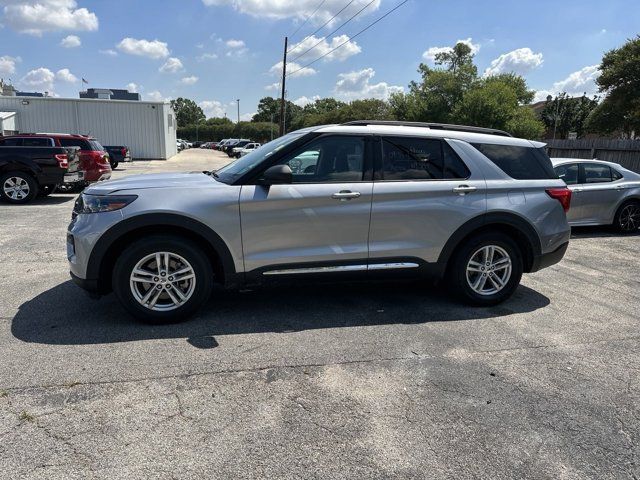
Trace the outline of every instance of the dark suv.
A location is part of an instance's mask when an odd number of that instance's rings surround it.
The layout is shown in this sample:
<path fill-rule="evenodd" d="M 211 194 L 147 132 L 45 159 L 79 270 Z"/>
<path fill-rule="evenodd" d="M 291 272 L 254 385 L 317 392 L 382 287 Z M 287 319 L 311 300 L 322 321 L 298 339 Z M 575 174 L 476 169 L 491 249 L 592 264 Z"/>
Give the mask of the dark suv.
<path fill-rule="evenodd" d="M 99 142 L 94 138 L 88 136 L 67 134 L 58 134 L 39 133 L 35 134 L 22 134 L 4 137 L 0 141 L 0 146 L 35 146 L 36 142 L 40 146 L 80 147 L 80 167 L 83 177 L 77 180 L 88 183 L 92 183 L 103 180 L 108 180 L 111 176 L 111 169 L 108 154 Z"/>

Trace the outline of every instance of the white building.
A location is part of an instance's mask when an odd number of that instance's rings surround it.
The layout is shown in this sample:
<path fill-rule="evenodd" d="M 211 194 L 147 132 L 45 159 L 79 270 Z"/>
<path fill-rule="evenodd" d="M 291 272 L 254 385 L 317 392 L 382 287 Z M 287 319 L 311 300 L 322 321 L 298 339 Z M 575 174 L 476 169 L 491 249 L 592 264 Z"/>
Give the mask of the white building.
<path fill-rule="evenodd" d="M 0 134 L 23 133 L 65 133 L 89 135 L 96 138 L 102 145 L 120 145 L 129 146 L 133 159 L 168 159 L 177 153 L 176 142 L 176 122 L 175 115 L 169 103 L 156 102 L 34 97 L 0 96 Z"/>

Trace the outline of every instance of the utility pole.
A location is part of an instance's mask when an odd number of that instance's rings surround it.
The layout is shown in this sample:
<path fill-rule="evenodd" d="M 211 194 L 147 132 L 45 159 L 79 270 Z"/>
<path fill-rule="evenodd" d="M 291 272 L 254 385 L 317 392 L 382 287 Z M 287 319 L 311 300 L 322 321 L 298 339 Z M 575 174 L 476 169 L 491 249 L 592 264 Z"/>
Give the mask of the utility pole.
<path fill-rule="evenodd" d="M 237 119 L 238 125 L 240 122 L 240 99 L 237 99 Z"/>
<path fill-rule="evenodd" d="M 280 136 L 283 136 L 285 132 L 285 124 L 284 122 L 285 110 L 286 76 L 287 57 L 288 43 L 288 37 L 285 37 L 284 48 L 283 64 L 282 83 L 281 102 L 280 109 L 280 130 L 279 132 Z"/>

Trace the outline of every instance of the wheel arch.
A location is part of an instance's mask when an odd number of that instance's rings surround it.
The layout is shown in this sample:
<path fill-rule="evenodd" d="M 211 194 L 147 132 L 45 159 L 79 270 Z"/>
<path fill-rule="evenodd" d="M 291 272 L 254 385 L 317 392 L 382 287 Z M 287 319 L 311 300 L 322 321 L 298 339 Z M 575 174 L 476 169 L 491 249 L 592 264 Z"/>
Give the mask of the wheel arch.
<path fill-rule="evenodd" d="M 96 279 L 99 293 L 106 293 L 110 291 L 114 264 L 120 252 L 128 245 L 137 240 L 146 236 L 155 234 L 177 236 L 187 238 L 200 246 L 205 254 L 209 259 L 217 279 L 224 284 L 228 284 L 234 280 L 236 273 L 232 255 L 226 244 L 218 234 L 209 227 L 198 221 L 182 215 L 158 213 L 156 214 L 147 214 L 126 219 L 112 227 L 104 233 L 93 248 L 88 262 L 86 275 L 88 279 Z"/>
<path fill-rule="evenodd" d="M 486 214 L 476 217 L 459 227 L 449 239 L 442 250 L 437 263 L 441 265 L 442 275 L 446 272 L 449 264 L 458 247 L 474 235 L 488 231 L 499 231 L 512 237 L 522 251 L 524 264 L 523 272 L 530 272 L 534 264 L 534 259 L 542 253 L 542 248 L 539 236 L 535 228 L 525 219 L 513 213 L 500 212 Z"/>

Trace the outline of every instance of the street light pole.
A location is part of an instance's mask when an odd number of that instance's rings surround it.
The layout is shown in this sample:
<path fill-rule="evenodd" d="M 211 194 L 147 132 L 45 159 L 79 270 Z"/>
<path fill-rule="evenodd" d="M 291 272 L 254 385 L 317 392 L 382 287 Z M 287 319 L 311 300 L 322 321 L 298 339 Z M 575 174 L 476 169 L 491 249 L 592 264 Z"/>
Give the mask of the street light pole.
<path fill-rule="evenodd" d="M 239 125 L 240 119 L 240 99 L 237 99 L 237 121 Z"/>

